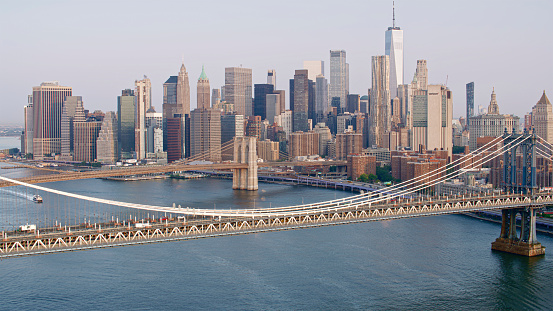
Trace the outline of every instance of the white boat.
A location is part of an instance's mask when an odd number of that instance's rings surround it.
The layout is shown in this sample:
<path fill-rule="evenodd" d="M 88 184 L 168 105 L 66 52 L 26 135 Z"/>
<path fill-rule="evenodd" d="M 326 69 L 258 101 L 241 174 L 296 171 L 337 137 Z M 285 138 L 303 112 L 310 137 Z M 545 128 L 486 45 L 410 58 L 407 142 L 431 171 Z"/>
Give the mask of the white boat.
<path fill-rule="evenodd" d="M 38 203 L 42 203 L 43 201 L 42 197 L 39 195 L 34 195 L 32 199 L 33 199 L 33 202 Z"/>

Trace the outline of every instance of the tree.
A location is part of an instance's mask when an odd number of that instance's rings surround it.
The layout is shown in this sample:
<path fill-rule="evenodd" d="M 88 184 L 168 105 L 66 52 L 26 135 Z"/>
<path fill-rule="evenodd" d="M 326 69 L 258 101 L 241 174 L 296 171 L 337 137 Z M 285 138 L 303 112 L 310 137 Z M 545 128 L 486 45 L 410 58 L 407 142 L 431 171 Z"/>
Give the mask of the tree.
<path fill-rule="evenodd" d="M 363 182 L 365 183 L 369 181 L 369 176 L 366 174 L 362 174 L 358 177 L 358 181 Z"/>
<path fill-rule="evenodd" d="M 373 174 L 369 174 L 368 176 L 368 180 L 372 182 L 378 181 L 378 177 L 377 176 Z"/>

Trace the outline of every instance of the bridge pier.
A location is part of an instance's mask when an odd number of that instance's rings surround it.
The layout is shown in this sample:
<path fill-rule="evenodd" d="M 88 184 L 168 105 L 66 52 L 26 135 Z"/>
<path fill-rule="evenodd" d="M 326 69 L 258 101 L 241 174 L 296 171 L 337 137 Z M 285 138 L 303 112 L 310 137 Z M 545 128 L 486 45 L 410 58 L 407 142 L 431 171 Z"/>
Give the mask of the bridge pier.
<path fill-rule="evenodd" d="M 531 257 L 545 254 L 545 247 L 540 244 L 537 240 L 536 233 L 536 211 L 542 207 L 528 207 L 526 208 L 520 208 L 506 209 L 502 210 L 502 224 L 500 237 L 496 239 L 496 241 L 492 243 L 492 250 L 494 250 L 516 254 Z M 521 219 L 520 234 L 517 234 L 516 222 L 517 214 L 520 214 Z"/>
<path fill-rule="evenodd" d="M 251 190 L 253 191 L 258 190 L 257 162 L 256 141 L 256 137 L 234 137 L 234 161 L 237 163 L 244 163 L 248 164 L 248 168 L 244 169 L 233 169 L 233 189 L 240 190 Z"/>

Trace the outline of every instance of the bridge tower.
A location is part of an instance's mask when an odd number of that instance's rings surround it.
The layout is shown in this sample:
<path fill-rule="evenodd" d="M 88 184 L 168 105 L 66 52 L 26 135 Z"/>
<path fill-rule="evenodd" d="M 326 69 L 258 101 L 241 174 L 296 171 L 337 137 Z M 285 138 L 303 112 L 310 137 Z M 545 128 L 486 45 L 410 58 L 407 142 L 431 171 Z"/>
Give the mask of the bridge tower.
<path fill-rule="evenodd" d="M 233 169 L 233 189 L 244 190 L 258 190 L 257 164 L 256 137 L 234 137 L 234 161 L 237 163 L 245 163 L 249 166 L 246 168 Z"/>
<path fill-rule="evenodd" d="M 504 136 L 503 148 L 509 148 L 511 142 L 515 143 L 522 141 L 518 146 L 506 150 L 504 154 L 503 185 L 506 193 L 517 194 L 523 194 L 527 196 L 532 196 L 537 192 L 536 173 L 536 151 L 535 151 L 537 139 L 536 135 L 525 130 L 524 134 L 519 134 L 511 135 L 505 132 Z M 545 248 L 537 241 L 536 234 L 536 211 L 544 206 L 537 205 L 523 208 L 511 208 L 502 210 L 502 224 L 500 237 L 495 240 L 492 244 L 492 249 L 526 256 L 536 256 L 545 254 Z M 520 150 L 522 157 L 521 167 L 517 167 L 517 149 Z M 517 215 L 520 215 L 520 235 L 517 231 Z"/>

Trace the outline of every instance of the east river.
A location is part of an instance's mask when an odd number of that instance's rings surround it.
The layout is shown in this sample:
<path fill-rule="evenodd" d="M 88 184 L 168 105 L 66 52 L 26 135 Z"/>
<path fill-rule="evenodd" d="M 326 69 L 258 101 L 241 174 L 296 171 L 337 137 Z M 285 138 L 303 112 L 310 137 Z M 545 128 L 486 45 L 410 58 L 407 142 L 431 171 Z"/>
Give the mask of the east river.
<path fill-rule="evenodd" d="M 7 310 L 80 310 L 96 309 L 110 310 L 181 309 L 204 310 L 379 310 L 398 309 L 421 310 L 445 309 L 460 310 L 544 310 L 553 308 L 553 239 L 551 235 L 538 234 L 539 241 L 547 247 L 546 257 L 528 258 L 491 251 L 490 244 L 499 235 L 500 225 L 458 215 L 449 215 L 308 229 L 83 251 L 0 260 L 0 292 L 2 296 L 0 309 Z M 339 198 L 352 193 L 305 187 L 261 183 L 259 192 L 231 191 L 231 181 L 207 178 L 196 180 L 157 180 L 133 182 L 119 182 L 100 180 L 86 180 L 45 184 L 53 188 L 124 201 L 163 205 L 169 205 L 175 202 L 201 208 L 273 207 Z M 17 170 L 4 170 L 3 175 L 17 178 Z"/>

